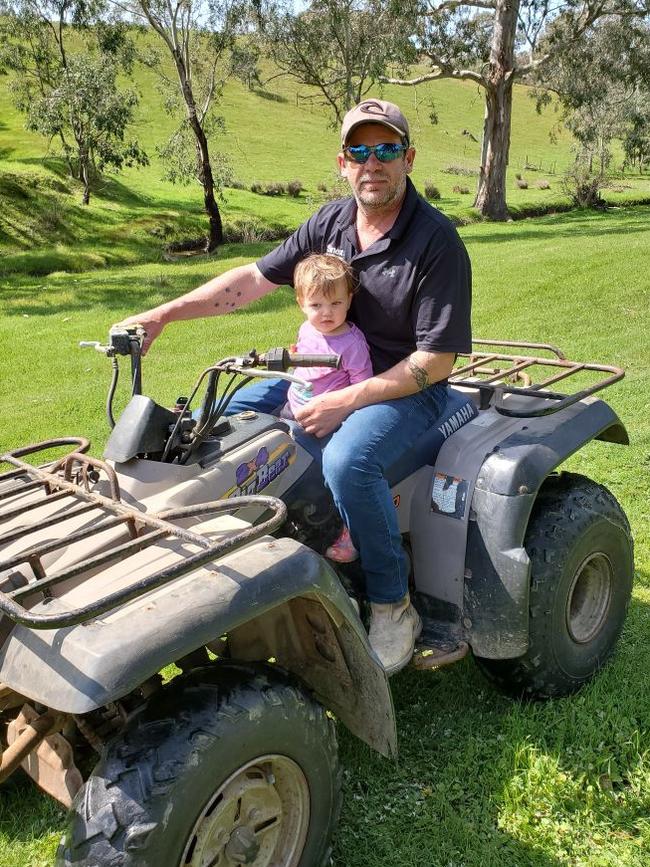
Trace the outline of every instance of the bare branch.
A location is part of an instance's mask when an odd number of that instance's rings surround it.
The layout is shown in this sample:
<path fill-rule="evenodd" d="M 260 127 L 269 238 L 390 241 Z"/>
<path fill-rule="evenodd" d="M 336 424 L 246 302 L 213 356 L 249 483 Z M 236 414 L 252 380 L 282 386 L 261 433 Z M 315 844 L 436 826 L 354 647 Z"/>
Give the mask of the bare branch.
<path fill-rule="evenodd" d="M 380 77 L 382 82 L 399 86 L 414 86 L 425 82 L 447 78 L 473 81 L 482 87 L 487 88 L 487 83 L 484 77 L 478 72 L 471 70 L 461 70 L 439 67 L 434 71 L 412 79 L 400 79 L 389 77 Z"/>
<path fill-rule="evenodd" d="M 124 12 L 144 20 L 149 21 L 149 19 L 140 8 L 140 4 L 136 3 L 131 4 L 127 3 L 122 3 L 117 0 L 110 0 L 111 5 Z"/>
<path fill-rule="evenodd" d="M 515 68 L 512 73 L 513 78 L 518 79 L 523 77 L 537 70 L 548 62 L 552 55 L 548 53 L 526 64 L 520 65 Z"/>
<path fill-rule="evenodd" d="M 458 9 L 467 7 L 492 10 L 496 8 L 496 0 L 445 0 L 440 4 L 430 7 L 427 11 L 422 14 L 422 17 L 433 17 L 445 11 L 454 11 Z"/>
<path fill-rule="evenodd" d="M 219 57 L 215 57 L 210 74 L 210 77 L 206 96 L 202 108 L 198 111 L 199 121 L 202 126 L 209 110 L 216 87 L 216 72 Z"/>

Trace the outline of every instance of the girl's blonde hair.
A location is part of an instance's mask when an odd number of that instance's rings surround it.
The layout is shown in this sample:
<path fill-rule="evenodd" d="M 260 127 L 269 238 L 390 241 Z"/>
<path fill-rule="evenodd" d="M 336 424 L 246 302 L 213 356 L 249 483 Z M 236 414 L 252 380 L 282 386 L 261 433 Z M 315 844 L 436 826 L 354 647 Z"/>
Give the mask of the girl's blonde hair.
<path fill-rule="evenodd" d="M 317 292 L 322 293 L 328 299 L 335 294 L 337 285 L 344 281 L 349 295 L 353 294 L 356 288 L 354 275 L 350 266 L 341 258 L 332 254 L 314 254 L 309 255 L 296 266 L 293 279 L 297 300 L 300 304 Z"/>

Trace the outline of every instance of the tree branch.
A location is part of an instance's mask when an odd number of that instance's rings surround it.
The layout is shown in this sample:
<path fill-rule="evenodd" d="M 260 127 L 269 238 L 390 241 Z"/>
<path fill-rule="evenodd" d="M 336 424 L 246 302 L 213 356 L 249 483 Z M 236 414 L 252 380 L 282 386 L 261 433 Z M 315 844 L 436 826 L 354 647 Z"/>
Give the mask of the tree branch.
<path fill-rule="evenodd" d="M 519 79 L 532 72 L 536 71 L 541 67 L 548 62 L 552 55 L 548 53 L 526 64 L 518 65 L 512 72 L 512 77 L 515 79 Z"/>
<path fill-rule="evenodd" d="M 461 7 L 468 7 L 492 10 L 496 8 L 496 0 L 443 0 L 443 2 L 429 8 L 426 12 L 422 13 L 422 17 L 434 17 L 444 11 L 454 11 Z"/>
<path fill-rule="evenodd" d="M 412 79 L 400 79 L 389 77 L 380 77 L 381 82 L 401 86 L 414 86 L 425 82 L 447 78 L 462 80 L 470 80 L 487 89 L 487 83 L 484 77 L 479 73 L 472 70 L 461 70 L 439 67 L 434 71 Z"/>

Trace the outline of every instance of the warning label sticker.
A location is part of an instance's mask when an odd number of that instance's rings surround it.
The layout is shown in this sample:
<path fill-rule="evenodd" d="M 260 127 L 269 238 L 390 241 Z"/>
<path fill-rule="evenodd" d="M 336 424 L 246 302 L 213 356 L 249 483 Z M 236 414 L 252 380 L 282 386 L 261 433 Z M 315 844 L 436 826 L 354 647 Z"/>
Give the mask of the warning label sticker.
<path fill-rule="evenodd" d="M 468 482 L 464 479 L 440 473 L 435 473 L 431 495 L 431 505 L 432 511 L 458 519 L 462 519 L 465 513 L 468 489 Z"/>

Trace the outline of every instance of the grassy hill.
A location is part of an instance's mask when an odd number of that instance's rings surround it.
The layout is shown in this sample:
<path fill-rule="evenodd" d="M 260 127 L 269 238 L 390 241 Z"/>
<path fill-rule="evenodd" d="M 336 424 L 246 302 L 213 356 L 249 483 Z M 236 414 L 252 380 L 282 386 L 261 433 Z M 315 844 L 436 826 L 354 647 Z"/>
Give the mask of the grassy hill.
<path fill-rule="evenodd" d="M 61 270 L 78 271 L 111 265 L 158 260 L 167 241 L 199 234 L 205 230 L 199 186 L 179 187 L 162 180 L 162 168 L 155 151 L 175 125 L 163 110 L 152 72 L 140 68 L 135 75 L 141 101 L 133 131 L 150 155 L 151 165 L 145 169 L 128 169 L 118 175 L 107 175 L 95 188 L 90 207 L 81 207 L 79 186 L 68 178 L 60 160 L 47 156 L 47 141 L 24 129 L 24 119 L 11 104 L 11 77 L 0 78 L 0 274 L 20 273 L 43 275 Z M 301 100 L 292 81 L 280 78 L 272 82 L 273 91 L 252 91 L 236 80 L 225 87 L 219 110 L 225 117 L 226 133 L 211 140 L 212 150 L 227 153 L 237 179 L 243 183 L 300 180 L 306 189 L 299 198 L 271 198 L 236 189 L 226 189 L 221 207 L 231 238 L 262 239 L 265 233 L 277 237 L 299 224 L 320 202 L 319 183 L 331 187 L 336 181 L 335 155 L 340 143 L 324 109 Z M 412 89 L 387 87 L 382 95 L 400 103 L 411 120 L 413 139 L 418 151 L 413 178 L 419 189 L 430 180 L 441 190 L 440 208 L 453 216 L 469 216 L 476 178 L 446 173 L 448 167 L 477 169 L 484 100 L 480 91 L 472 83 L 443 81 Z M 571 159 L 571 138 L 560 130 L 552 142 L 548 132 L 558 124 L 554 112 L 538 115 L 526 87 L 515 87 L 514 122 L 507 198 L 514 209 L 567 201 L 561 190 L 561 173 Z M 650 194 L 650 181 L 636 178 L 624 181 L 627 188 L 610 194 L 621 199 Z M 529 181 L 529 190 L 519 190 L 514 179 L 518 171 Z M 433 103 L 440 122 L 433 127 L 429 118 Z M 468 194 L 453 193 L 453 186 L 468 187 Z M 550 190 L 536 188 L 539 180 L 549 181 Z"/>

